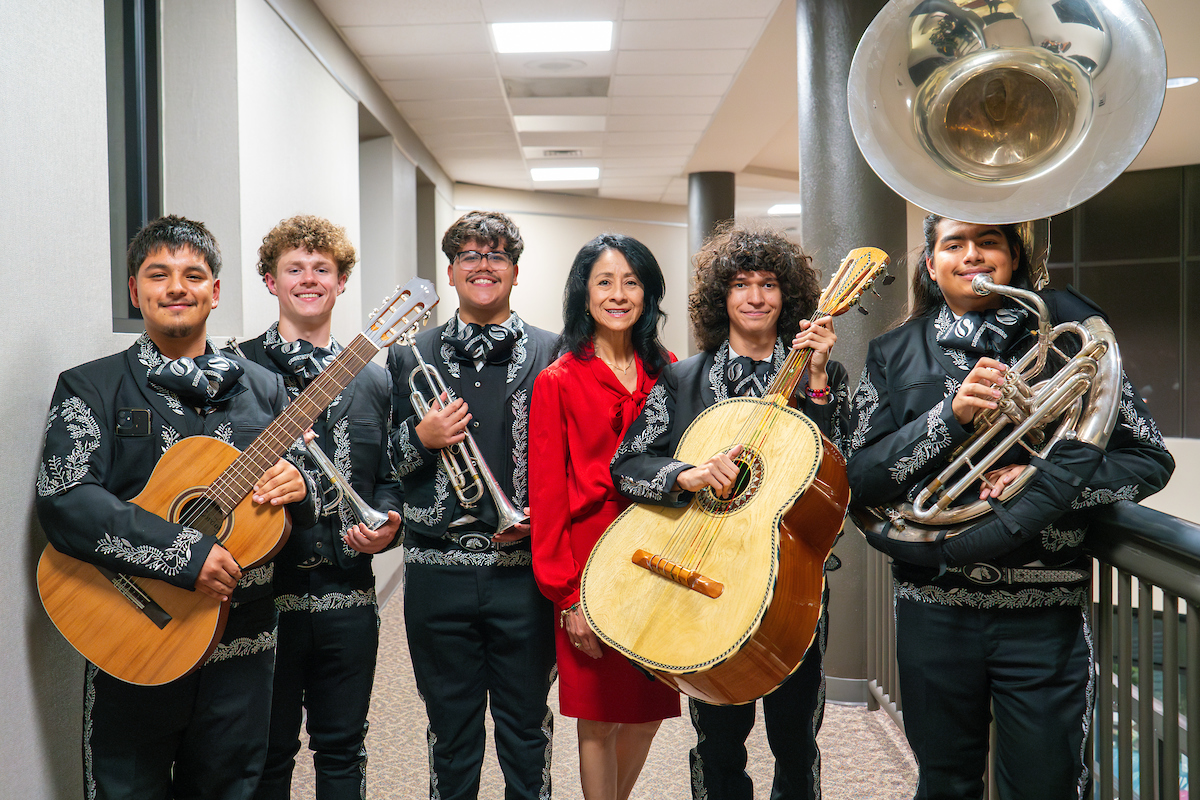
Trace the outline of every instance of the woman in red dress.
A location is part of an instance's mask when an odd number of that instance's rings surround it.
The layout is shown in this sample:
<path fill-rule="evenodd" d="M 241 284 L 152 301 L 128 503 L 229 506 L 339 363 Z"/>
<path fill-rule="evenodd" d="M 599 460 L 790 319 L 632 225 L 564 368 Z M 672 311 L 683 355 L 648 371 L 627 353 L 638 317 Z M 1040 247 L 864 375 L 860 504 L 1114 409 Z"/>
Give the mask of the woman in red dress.
<path fill-rule="evenodd" d="M 677 692 L 640 672 L 622 656 L 601 643 L 587 625 L 578 604 L 582 568 L 599 537 L 628 503 L 613 489 L 608 465 L 631 422 L 636 419 L 662 368 L 675 357 L 659 344 L 660 302 L 665 288 L 661 269 L 651 252 L 635 238 L 607 233 L 586 244 L 575 258 L 564 294 L 564 327 L 559 350 L 566 353 L 537 377 L 532 398 L 529 452 L 533 567 L 540 589 L 560 610 L 556 639 L 561 713 L 577 718 L 582 790 L 586 800 L 624 800 L 629 797 L 662 719 L 679 716 L 680 702 Z"/>

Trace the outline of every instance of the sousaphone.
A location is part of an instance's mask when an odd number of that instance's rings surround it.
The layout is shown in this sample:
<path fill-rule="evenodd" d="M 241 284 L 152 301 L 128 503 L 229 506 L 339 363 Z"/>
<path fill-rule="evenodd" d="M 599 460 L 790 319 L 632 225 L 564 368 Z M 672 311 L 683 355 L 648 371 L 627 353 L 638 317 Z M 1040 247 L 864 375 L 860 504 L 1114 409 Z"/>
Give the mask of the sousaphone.
<path fill-rule="evenodd" d="M 1024 223 L 1027 241 L 1033 239 L 1034 285 L 1040 289 L 1046 282 L 1043 251 L 1048 249 L 1048 218 L 1086 201 L 1112 182 L 1142 150 L 1158 119 L 1166 89 L 1166 60 L 1159 30 L 1140 0 L 893 0 L 880 12 L 863 35 L 852 62 L 848 84 L 849 115 L 856 141 L 867 162 L 885 183 L 914 205 L 953 219 L 990 224 Z M 1039 317 L 1038 343 L 1009 370 L 999 408 L 977 420 L 976 435 L 961 448 L 952 464 L 925 487 L 915 501 L 855 513 L 860 525 L 901 541 L 932 541 L 940 532 L 960 533 L 991 509 L 985 501 L 961 503 L 957 500 L 1005 451 L 1019 444 L 1043 457 L 1060 438 L 1078 438 L 1104 447 L 1115 424 L 1121 393 L 1121 361 L 1112 331 L 1101 317 L 1054 327 L 1036 293 L 978 280 L 975 291 L 1004 293 Z M 999 498 L 1003 501 L 1019 493 L 1036 472 L 1031 467 Z M 1055 342 L 1064 333 L 1080 347 L 1076 355 L 1065 356 Z"/>

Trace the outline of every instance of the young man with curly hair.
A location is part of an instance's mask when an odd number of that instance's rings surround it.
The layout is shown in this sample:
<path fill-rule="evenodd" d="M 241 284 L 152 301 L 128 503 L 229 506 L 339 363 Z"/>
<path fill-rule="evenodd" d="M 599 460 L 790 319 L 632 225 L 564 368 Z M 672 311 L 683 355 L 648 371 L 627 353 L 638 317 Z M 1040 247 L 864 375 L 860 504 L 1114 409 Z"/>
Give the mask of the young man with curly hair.
<path fill-rule="evenodd" d="M 219 302 L 221 257 L 216 240 L 203 224 L 172 215 L 149 222 L 133 239 L 128 254 L 130 301 L 141 310 L 146 331 L 125 351 L 68 370 L 60 376 L 47 423 L 36 511 L 50 542 L 63 553 L 120 574 L 156 579 L 230 604 L 227 623 L 217 647 L 198 670 L 163 685 L 126 684 L 90 663 L 85 668 L 83 740 L 83 796 L 90 798 L 206 798 L 232 800 L 249 797 L 262 772 L 266 752 L 273 663 L 276 655 L 276 610 L 271 598 L 270 564 L 244 570 L 204 525 L 171 522 L 130 502 L 142 493 L 165 451 L 185 437 L 205 435 L 245 450 L 285 408 L 289 398 L 280 378 L 243 359 L 219 354 L 206 334 L 207 317 Z M 312 525 L 315 493 L 296 466 L 282 458 L 259 479 L 253 494 L 255 503 L 288 504 L 295 526 Z"/>
<path fill-rule="evenodd" d="M 371 555 L 395 544 L 403 492 L 392 470 L 389 434 L 391 387 L 388 371 L 370 362 L 312 424 L 317 444 L 366 503 L 388 513 L 389 520 L 376 532 L 359 523 L 346 503 L 323 507 L 315 525 L 295 527 L 274 565 L 275 603 L 279 612 L 279 641 L 266 768 L 254 797 L 258 800 L 288 800 L 303 711 L 307 713 L 307 729 L 314 762 L 317 800 L 347 800 L 365 797 L 367 715 L 377 655 L 379 622 Z M 234 346 L 234 350 L 281 376 L 290 394 L 298 396 L 343 349 L 331 333 L 331 314 L 356 261 L 356 253 L 343 228 L 316 216 L 297 216 L 282 221 L 263 238 L 257 268 L 268 290 L 278 298 L 279 318 L 260 337 Z M 324 487 L 330 482 L 306 457 L 306 469 Z"/>
<path fill-rule="evenodd" d="M 450 488 L 439 454 L 442 449 L 462 441 L 468 430 L 501 489 L 518 509 L 528 504 L 528 426 L 531 395 L 536 375 L 555 359 L 556 335 L 529 325 L 510 309 L 510 298 L 524 244 L 517 226 L 503 213 L 473 211 L 454 222 L 442 240 L 449 278 L 460 307 L 448 322 L 415 338 L 424 362 L 437 371 L 459 399 L 423 414 L 410 403 L 408 381 L 417 364 L 410 347 L 393 345 L 388 360 L 396 390 L 393 440 L 398 472 L 404 483 L 405 623 L 417 687 L 425 703 L 429 721 L 430 797 L 452 800 L 477 797 L 484 750 L 484 710 L 489 703 L 494 722 L 496 751 L 506 782 L 505 798 L 535 800 L 549 796 L 552 716 L 546 703 L 555 661 L 553 606 L 541 593 L 533 575 L 528 523 L 499 531 L 496 507 L 487 491 L 476 505 L 467 508 Z M 424 379 L 418 376 L 417 386 L 426 391 Z"/>
<path fill-rule="evenodd" d="M 845 368 L 828 358 L 836 339 L 830 317 L 809 322 L 821 290 L 808 256 L 779 232 L 730 225 L 709 238 L 695 258 L 695 287 L 688 301 L 693 333 L 703 352 L 667 367 L 614 457 L 611 468 L 615 486 L 632 500 L 674 506 L 686 506 L 696 492 L 709 488 L 718 494 L 728 493 L 738 472 L 733 453 L 719 454 L 700 466 L 674 460 L 682 434 L 697 416 L 718 401 L 737 396 L 761 396 L 785 361 L 790 346 L 813 348 L 807 383 L 797 394 L 798 407 L 839 447 L 844 438 L 849 407 Z M 766 729 L 776 764 L 772 799 L 785 800 L 820 798 L 820 762 L 815 738 L 823 717 L 824 687 L 822 660 L 826 637 L 826 619 L 822 615 L 815 640 L 797 671 L 763 701 Z M 745 740 L 754 724 L 755 704 L 716 706 L 690 699 L 691 717 L 699 739 L 690 754 L 693 798 L 751 800 L 754 788 L 746 771 Z"/>

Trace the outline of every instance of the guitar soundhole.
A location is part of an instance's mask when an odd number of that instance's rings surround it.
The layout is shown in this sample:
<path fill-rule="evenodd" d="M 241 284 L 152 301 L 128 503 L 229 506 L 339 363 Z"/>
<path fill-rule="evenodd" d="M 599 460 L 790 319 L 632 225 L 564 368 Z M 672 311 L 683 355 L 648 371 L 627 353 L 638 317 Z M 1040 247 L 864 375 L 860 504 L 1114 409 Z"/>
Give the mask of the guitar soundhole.
<path fill-rule="evenodd" d="M 739 473 L 734 482 L 733 491 L 729 498 L 723 499 L 714 494 L 711 489 L 705 489 L 697 494 L 696 498 L 699 506 L 708 513 L 716 515 L 730 514 L 740 509 L 752 500 L 762 482 L 765 466 L 760 452 L 743 444 L 743 451 L 735 461 L 739 467 Z"/>
<path fill-rule="evenodd" d="M 231 521 L 226 518 L 222 510 L 216 502 L 206 498 L 201 493 L 184 500 L 180 508 L 180 513 L 174 518 L 177 522 L 206 534 L 214 536 L 222 540 L 231 526 Z"/>

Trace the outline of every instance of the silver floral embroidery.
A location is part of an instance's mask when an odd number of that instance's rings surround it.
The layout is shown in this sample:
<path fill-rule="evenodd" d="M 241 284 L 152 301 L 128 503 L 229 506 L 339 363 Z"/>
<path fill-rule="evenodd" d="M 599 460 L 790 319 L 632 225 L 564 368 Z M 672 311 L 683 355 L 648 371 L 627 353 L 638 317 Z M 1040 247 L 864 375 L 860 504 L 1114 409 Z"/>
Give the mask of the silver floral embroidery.
<path fill-rule="evenodd" d="M 714 362 L 708 373 L 711 388 L 717 401 L 729 399 L 725 377 L 730 351 L 729 341 L 725 340 L 714 355 Z M 786 359 L 788 351 L 781 338 L 777 338 L 772 354 L 772 369 L 766 380 L 767 385 L 772 381 Z"/>
<path fill-rule="evenodd" d="M 235 639 L 231 642 L 219 644 L 210 657 L 205 661 L 205 666 L 234 658 L 250 656 L 275 649 L 277 644 L 277 630 L 262 632 L 253 637 L 243 637 Z"/>
<path fill-rule="evenodd" d="M 202 532 L 185 526 L 173 543 L 164 550 L 148 545 L 135 546 L 129 540 L 106 533 L 97 543 L 96 552 L 101 555 L 106 555 L 162 573 L 168 576 L 174 576 L 183 570 L 191 560 L 191 546 L 201 540 Z"/>
<path fill-rule="evenodd" d="M 162 452 L 164 453 L 180 440 L 180 433 L 173 428 L 168 426 L 163 426 L 160 430 L 162 442 Z"/>
<path fill-rule="evenodd" d="M 269 585 L 272 583 L 274 574 L 274 563 L 273 561 L 265 565 L 251 569 L 246 571 L 236 585 L 240 588 L 249 588 L 255 586 Z"/>
<path fill-rule="evenodd" d="M 1121 500 L 1138 501 L 1139 491 L 1137 485 L 1127 485 L 1114 489 L 1103 488 L 1095 489 L 1086 486 L 1078 497 L 1071 504 L 1072 509 L 1081 509 L 1095 506 L 1108 505 Z"/>
<path fill-rule="evenodd" d="M 373 606 L 377 603 L 375 588 L 363 590 L 355 590 L 348 592 L 332 592 L 319 596 L 286 594 L 277 596 L 275 600 L 276 607 L 281 613 L 301 611 L 315 613 L 356 607 Z"/>
<path fill-rule="evenodd" d="M 529 412 L 528 397 L 528 390 L 522 389 L 515 392 L 511 399 L 511 406 L 513 421 L 511 430 L 513 445 L 512 451 L 513 465 L 512 483 L 513 487 L 513 500 L 518 508 L 524 508 L 527 501 L 528 461 L 528 416 Z"/>
<path fill-rule="evenodd" d="M 58 420 L 64 424 L 73 443 L 71 452 L 65 456 L 51 455 L 43 459 L 39 469 L 37 488 L 39 496 L 44 497 L 60 494 L 80 483 L 89 472 L 89 459 L 101 443 L 101 430 L 90 408 L 81 398 L 72 396 L 53 406 L 50 410 L 46 426 L 47 433 Z"/>
<path fill-rule="evenodd" d="M 905 582 L 896 582 L 896 598 L 939 605 L 994 609 L 1012 609 L 1057 606 L 1084 606 L 1090 596 L 1090 587 L 1086 586 L 1070 588 L 1061 586 L 1048 589 L 1024 588 L 1014 592 L 994 590 L 988 591 L 977 591 L 961 588 L 946 589 L 933 586 L 921 586 Z"/>
<path fill-rule="evenodd" d="M 624 475 L 620 476 L 621 491 L 629 495 L 653 499 L 661 499 L 667 491 L 666 475 L 684 464 L 681 462 L 673 460 L 664 465 L 650 480 L 636 480 Z"/>
<path fill-rule="evenodd" d="M 955 396 L 961 387 L 961 382 L 950 376 L 945 376 L 945 383 L 944 387 L 946 396 Z"/>
<path fill-rule="evenodd" d="M 902 458 L 894 465 L 888 469 L 893 480 L 898 483 L 903 482 L 923 467 L 943 450 L 950 442 L 948 427 L 941 416 L 948 399 L 944 399 L 926 415 L 926 437 L 915 444 L 912 454 Z"/>
<path fill-rule="evenodd" d="M 1051 525 L 1041 531 L 1041 541 L 1044 549 L 1055 552 L 1068 547 L 1077 547 L 1082 544 L 1086 532 L 1086 528 L 1074 528 L 1063 530 Z"/>
<path fill-rule="evenodd" d="M 478 566 L 501 566 L 505 567 L 528 566 L 532 565 L 532 553 L 527 550 L 498 551 L 494 550 L 475 552 L 460 550 L 441 551 L 421 548 L 412 548 L 405 546 L 404 551 L 404 559 L 407 564 Z"/>
<path fill-rule="evenodd" d="M 85 672 L 84 713 L 83 734 L 83 753 L 85 788 L 85 795 L 88 800 L 95 800 L 97 792 L 93 767 L 93 761 L 92 739 L 94 728 L 93 717 L 96 694 L 94 681 L 99 669 L 93 664 L 86 661 Z"/>
<path fill-rule="evenodd" d="M 628 440 L 622 442 L 613 457 L 614 462 L 618 456 L 628 453 L 644 453 L 650 444 L 666 431 L 670 421 L 667 409 L 667 392 L 664 382 L 658 381 L 648 395 L 644 405 L 643 414 L 647 425 L 640 433 Z"/>
<path fill-rule="evenodd" d="M 542 780 L 538 796 L 539 800 L 550 800 L 551 794 L 551 769 L 553 738 L 553 711 L 548 708 L 542 722 L 541 731 L 546 741 L 544 749 L 544 762 L 542 772 Z M 556 671 L 556 666 L 551 666 L 551 682 Z"/>
<path fill-rule="evenodd" d="M 512 383 L 520 369 L 527 359 L 527 351 L 526 347 L 528 340 L 523 321 L 515 313 L 511 317 L 516 338 L 506 376 L 506 384 Z"/>
<path fill-rule="evenodd" d="M 860 382 L 853 399 L 856 424 L 850 439 L 850 452 L 853 453 L 864 446 L 871 418 L 879 406 L 879 393 L 872 381 L 868 370 L 865 367 Z"/>
<path fill-rule="evenodd" d="M 1132 432 L 1137 439 L 1165 449 L 1165 442 L 1156 424 L 1152 418 L 1144 417 L 1139 414 L 1134 402 L 1135 392 L 1133 387 L 1127 376 L 1123 375 L 1122 390 L 1123 399 L 1120 404 L 1120 410 L 1123 426 Z"/>
<path fill-rule="evenodd" d="M 394 475 L 397 480 L 409 475 L 423 464 L 423 460 L 419 451 L 411 441 L 411 437 L 415 435 L 415 430 L 411 432 L 407 422 L 405 422 L 403 432 L 397 438 L 400 445 L 400 459 L 394 462 Z"/>
<path fill-rule="evenodd" d="M 231 424 L 227 421 L 222 423 L 213 431 L 212 436 L 228 445 L 233 446 L 233 430 Z"/>
<path fill-rule="evenodd" d="M 334 451 L 332 460 L 335 466 L 347 482 L 352 481 L 352 463 L 350 455 L 350 443 L 348 434 L 349 422 L 348 418 L 344 417 L 333 426 L 332 435 L 334 445 Z M 357 523 L 356 519 L 348 502 L 343 501 L 337 505 L 337 509 L 342 534 Z M 350 548 L 339 535 L 339 539 L 344 555 L 353 558 L 359 556 L 358 552 Z"/>
<path fill-rule="evenodd" d="M 435 477 L 434 494 L 434 500 L 432 505 L 428 507 L 420 507 L 405 503 L 403 509 L 405 519 L 422 524 L 429 528 L 436 527 L 444 512 L 443 503 L 449 496 L 448 487 L 449 483 L 448 478 L 444 469 L 439 468 Z"/>
<path fill-rule="evenodd" d="M 454 352 L 450 345 L 443 343 L 441 347 L 440 354 L 443 362 L 449 374 L 457 380 L 460 376 L 459 363 L 453 356 Z"/>
<path fill-rule="evenodd" d="M 935 326 L 939 340 L 948 333 L 955 321 L 954 316 L 947 305 L 943 305 L 940 312 L 935 320 Z M 951 359 L 956 366 L 965 371 L 969 372 L 971 368 L 971 363 L 964 352 L 955 348 L 947 347 L 939 341 L 939 345 L 946 356 Z"/>

